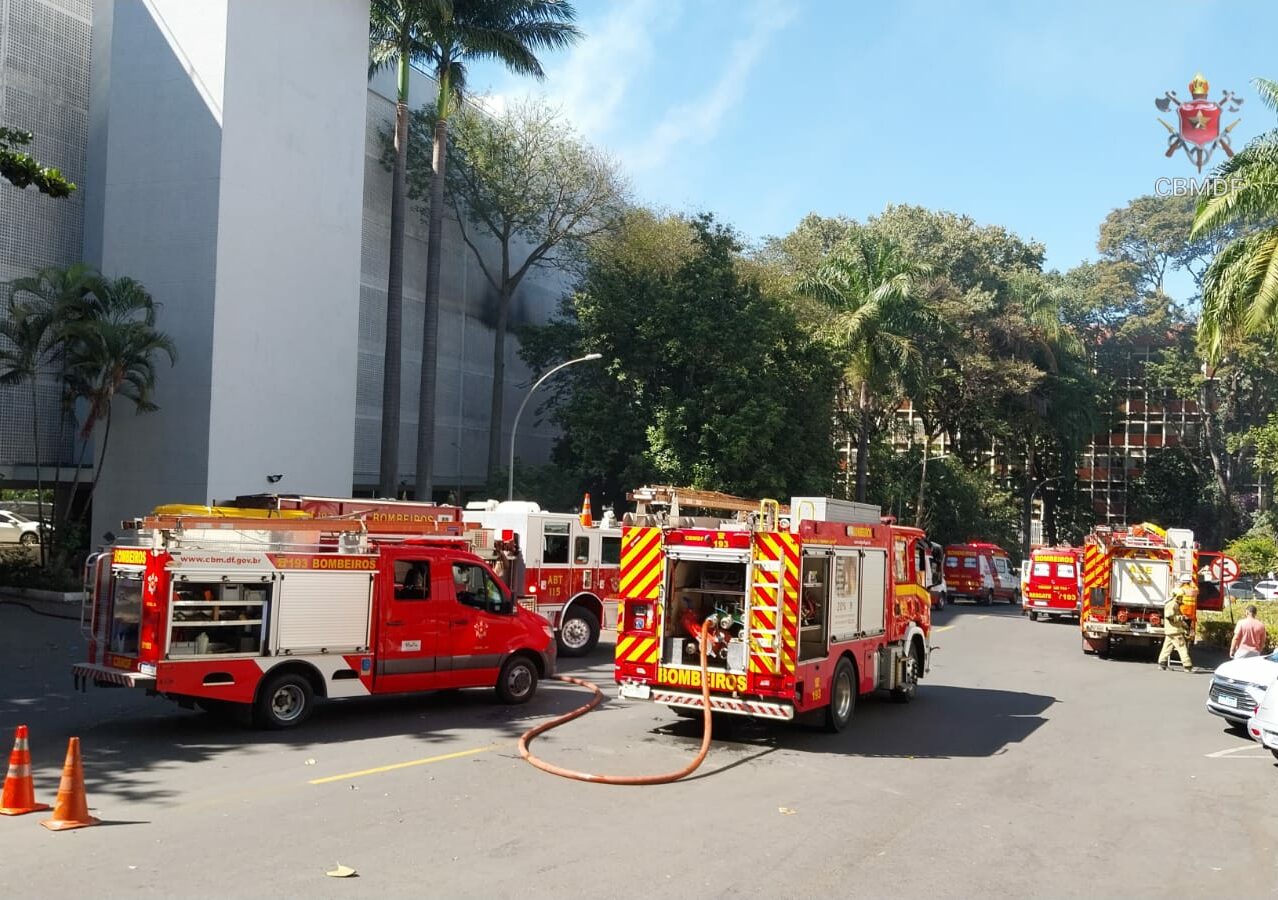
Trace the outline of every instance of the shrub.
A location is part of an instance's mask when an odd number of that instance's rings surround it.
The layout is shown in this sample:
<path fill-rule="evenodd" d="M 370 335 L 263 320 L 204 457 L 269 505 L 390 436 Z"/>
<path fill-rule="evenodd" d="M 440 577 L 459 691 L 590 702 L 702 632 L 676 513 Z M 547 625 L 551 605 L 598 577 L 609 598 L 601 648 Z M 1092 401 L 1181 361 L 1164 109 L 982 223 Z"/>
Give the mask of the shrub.
<path fill-rule="evenodd" d="M 1201 642 L 1227 650 L 1231 641 L 1236 621 L 1245 616 L 1247 603 L 1227 603 L 1224 611 L 1200 611 L 1197 622 L 1197 639 Z M 1270 648 L 1278 645 L 1278 601 L 1256 601 L 1257 616 L 1266 626 Z"/>
<path fill-rule="evenodd" d="M 26 588 L 68 592 L 79 591 L 82 587 L 81 578 L 77 573 L 64 569 L 47 569 L 40 567 L 38 558 L 25 548 L 0 550 L 0 586 L 12 588 Z"/>

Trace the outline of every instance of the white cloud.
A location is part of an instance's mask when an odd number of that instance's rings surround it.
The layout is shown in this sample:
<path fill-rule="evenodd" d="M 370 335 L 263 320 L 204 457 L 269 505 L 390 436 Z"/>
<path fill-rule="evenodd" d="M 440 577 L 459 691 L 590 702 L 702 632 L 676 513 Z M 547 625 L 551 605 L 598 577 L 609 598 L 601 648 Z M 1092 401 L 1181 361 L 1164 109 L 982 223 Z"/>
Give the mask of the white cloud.
<path fill-rule="evenodd" d="M 662 164 L 681 146 L 706 144 L 717 134 L 726 116 L 744 97 L 747 79 L 759 62 L 773 37 L 794 18 L 795 10 L 790 4 L 769 0 L 757 0 L 749 13 L 749 33 L 733 43 L 726 65 L 715 82 L 699 96 L 687 102 L 671 108 L 657 125 L 639 145 L 621 154 L 628 164 L 637 171 L 649 170 Z"/>
<path fill-rule="evenodd" d="M 663 0 L 631 0 L 612 4 L 608 13 L 599 23 L 591 25 L 584 39 L 572 47 L 558 63 L 547 65 L 546 91 L 528 88 L 529 81 L 507 76 L 501 90 L 488 93 L 484 99 L 484 107 L 498 112 L 531 95 L 539 95 L 562 110 L 565 116 L 583 136 L 596 143 L 604 143 L 618 118 L 632 85 L 644 76 L 654 57 L 654 40 L 664 28 L 672 27 L 682 14 L 684 4 Z"/>

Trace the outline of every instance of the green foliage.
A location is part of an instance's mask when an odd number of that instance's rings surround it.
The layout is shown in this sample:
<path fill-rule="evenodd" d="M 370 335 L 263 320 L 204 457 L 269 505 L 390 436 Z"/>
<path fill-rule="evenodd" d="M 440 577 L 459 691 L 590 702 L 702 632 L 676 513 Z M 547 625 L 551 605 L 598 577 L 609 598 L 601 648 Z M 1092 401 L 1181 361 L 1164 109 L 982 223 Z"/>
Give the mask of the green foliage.
<path fill-rule="evenodd" d="M 1172 527 L 1191 527 L 1200 537 L 1210 530 L 1211 510 L 1208 475 L 1190 450 L 1182 446 L 1149 451 L 1141 474 L 1130 485 L 1128 495 L 1128 517 L 1132 522 L 1149 521 Z"/>
<path fill-rule="evenodd" d="M 1201 611 L 1197 618 L 1197 639 L 1208 645 L 1227 650 L 1232 640 L 1237 620 L 1245 615 L 1246 605 L 1252 602 L 1257 606 L 1257 618 L 1265 624 L 1268 635 L 1268 647 L 1278 646 L 1278 603 L 1272 601 L 1250 601 L 1243 603 L 1228 600 L 1226 608 L 1220 611 Z"/>
<path fill-rule="evenodd" d="M 66 180 L 58 169 L 43 166 L 31 156 L 19 149 L 30 144 L 35 137 L 29 132 L 0 126 L 0 176 L 21 190 L 34 185 L 39 192 L 54 198 L 65 198 L 77 189 L 76 185 Z"/>
<path fill-rule="evenodd" d="M 153 411 L 157 357 L 166 356 L 172 365 L 177 359 L 173 340 L 156 328 L 157 306 L 143 285 L 127 277 L 108 279 L 81 263 L 64 269 L 45 269 L 33 276 L 9 282 L 5 317 L 0 320 L 0 332 L 7 340 L 0 343 L 0 382 L 28 385 L 32 392 L 33 433 L 38 404 L 34 395 L 36 379 L 40 373 L 56 369 L 62 383 L 64 406 L 83 413 L 80 433 L 85 451 L 99 424 L 105 424 L 97 449 L 99 464 L 92 484 L 95 489 L 107 447 L 114 400 L 129 399 L 138 413 Z M 71 510 L 67 506 L 55 519 L 55 536 L 65 550 L 77 530 L 68 527 Z M 77 464 L 68 495 L 74 497 L 82 466 Z M 35 446 L 38 488 L 42 488 L 38 439 Z M 80 514 L 87 512 L 87 501 Z"/>
<path fill-rule="evenodd" d="M 40 563 L 38 557 L 24 549 L 13 548 L 0 550 L 0 586 L 19 589 L 36 589 L 66 592 L 80 591 L 82 585 L 78 576 L 73 569 L 58 567 L 44 568 Z"/>
<path fill-rule="evenodd" d="M 555 451 L 555 460 L 590 490 L 598 503 L 622 504 L 627 489 L 646 482 L 669 482 L 751 496 L 783 497 L 798 493 L 827 493 L 832 470 L 831 407 L 837 369 L 824 348 L 804 334 L 789 311 L 739 270 L 737 237 L 707 215 L 690 220 L 637 210 L 626 215 L 617 234 L 605 237 L 592 251 L 581 289 L 563 304 L 560 316 L 547 326 L 525 332 L 523 355 L 536 370 L 591 351 L 603 353 L 602 363 L 570 369 L 556 380 L 548 407 L 564 431 Z"/>
<path fill-rule="evenodd" d="M 1278 569 L 1278 540 L 1270 529 L 1255 529 L 1230 542 L 1225 548 L 1225 552 L 1237 559 L 1241 572 L 1249 574 L 1264 574 Z"/>

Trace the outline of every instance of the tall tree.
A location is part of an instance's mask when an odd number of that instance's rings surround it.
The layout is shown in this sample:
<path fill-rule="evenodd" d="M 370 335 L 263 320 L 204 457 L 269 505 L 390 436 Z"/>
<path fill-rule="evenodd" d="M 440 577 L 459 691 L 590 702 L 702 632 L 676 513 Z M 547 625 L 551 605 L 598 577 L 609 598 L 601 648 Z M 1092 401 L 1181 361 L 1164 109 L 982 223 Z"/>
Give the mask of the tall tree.
<path fill-rule="evenodd" d="M 568 47 L 581 36 L 574 24 L 575 8 L 565 0 L 422 0 L 420 24 L 424 59 L 436 81 L 435 122 L 432 146 L 432 175 L 429 208 L 428 253 L 422 348 L 416 464 L 416 498 L 429 500 L 433 489 L 435 395 L 445 181 L 449 122 L 465 95 L 467 64 L 488 59 L 502 63 L 515 74 L 545 77 L 537 52 Z"/>
<path fill-rule="evenodd" d="M 399 477 L 398 467 L 402 376 L 403 252 L 405 237 L 406 179 L 408 144 L 410 77 L 412 63 L 429 60 L 431 35 L 426 31 L 427 8 L 438 4 L 423 0 L 372 0 L 370 11 L 370 77 L 377 72 L 392 67 L 396 70 L 396 103 L 390 220 L 390 238 L 385 333 L 379 467 L 379 493 L 387 498 L 397 496 Z"/>
<path fill-rule="evenodd" d="M 39 376 L 57 369 L 59 387 L 65 388 L 66 359 L 63 350 L 65 328 L 71 323 L 83 319 L 88 312 L 87 298 L 100 278 L 96 270 L 81 262 L 67 267 L 50 267 L 9 283 L 9 320 L 2 326 L 10 343 L 9 350 L 0 350 L 0 381 L 14 382 L 29 376 L 32 390 L 32 428 L 34 460 L 37 486 L 37 517 L 44 523 L 42 462 L 35 388 Z M 61 523 L 67 513 L 65 507 L 62 514 L 50 515 L 56 523 Z M 55 486 L 61 479 L 60 460 L 54 475 Z M 59 447 L 64 433 L 60 422 Z M 61 534 L 55 523 L 54 535 Z M 64 408 L 63 423 L 68 418 Z M 64 395 L 64 407 L 69 406 Z M 66 507 L 72 502 L 69 496 Z"/>
<path fill-rule="evenodd" d="M 67 358 L 66 377 L 70 392 L 85 403 L 86 412 L 79 436 L 87 442 L 102 425 L 102 436 L 97 448 L 98 465 L 90 488 L 88 502 L 92 499 L 99 481 L 108 447 L 115 400 L 120 397 L 129 400 L 137 413 L 151 412 L 158 408 L 153 400 L 158 357 L 165 356 L 172 366 L 178 357 L 171 337 L 156 328 L 157 305 L 142 284 L 128 277 L 101 279 L 94 287 L 89 314 L 80 320 L 69 323 L 62 330 Z M 82 521 L 89 507 L 87 501 L 80 512 Z"/>
<path fill-rule="evenodd" d="M 563 430 L 554 455 L 562 469 L 574 472 L 595 498 L 623 503 L 626 489 L 656 479 L 745 495 L 780 497 L 829 490 L 833 459 L 831 442 L 832 400 L 839 369 L 827 348 L 804 333 L 785 304 L 767 295 L 743 270 L 736 235 L 707 216 L 690 220 L 638 210 L 628 211 L 618 232 L 604 236 L 591 251 L 580 291 L 563 302 L 560 315 L 550 325 L 524 331 L 522 355 L 537 370 L 592 350 L 604 354 L 600 364 L 578 367 L 549 385 L 554 417 Z"/>
<path fill-rule="evenodd" d="M 590 242 L 616 227 L 627 201 L 627 188 L 613 160 L 582 141 L 558 112 L 542 102 L 529 101 L 516 105 L 494 117 L 470 111 L 454 118 L 446 194 L 458 222 L 463 239 L 497 298 L 494 337 L 487 474 L 491 480 L 500 468 L 504 411 L 506 344 L 513 298 L 526 275 L 534 266 L 576 267 Z M 430 145 L 435 121 L 426 109 L 413 117 L 414 144 Z M 410 159 L 410 193 L 423 194 L 429 190 L 431 169 Z M 488 238 L 497 243 L 498 259 L 491 264 Z"/>
<path fill-rule="evenodd" d="M 33 134 L 23 130 L 0 126 L 0 176 L 21 190 L 34 185 L 39 192 L 54 198 L 64 198 L 77 189 L 75 184 L 67 180 L 58 169 L 41 165 L 36 159 L 22 149 L 34 140 Z"/>
<path fill-rule="evenodd" d="M 1250 335 L 1273 335 L 1278 326 L 1278 128 L 1252 140 L 1217 170 L 1219 189 L 1211 192 L 1200 201 L 1193 225 L 1193 236 L 1211 235 L 1224 228 L 1237 228 L 1240 233 L 1215 258 L 1205 275 L 1203 309 L 1199 326 L 1200 348 L 1209 366 L 1219 363 L 1229 352 L 1233 344 Z M 1268 108 L 1278 111 L 1278 82 L 1257 78 L 1252 83 Z"/>
<path fill-rule="evenodd" d="M 922 359 L 914 336 L 938 328 L 939 322 L 919 301 L 920 282 L 928 273 L 927 267 L 908 257 L 890 241 L 860 232 L 839 247 L 813 276 L 801 283 L 800 290 L 829 306 L 831 313 L 825 332 L 846 357 L 846 380 L 856 398 L 857 443 L 856 500 L 866 500 L 869 455 L 876 405 L 894 406 L 907 394 L 909 385 L 917 379 Z"/>

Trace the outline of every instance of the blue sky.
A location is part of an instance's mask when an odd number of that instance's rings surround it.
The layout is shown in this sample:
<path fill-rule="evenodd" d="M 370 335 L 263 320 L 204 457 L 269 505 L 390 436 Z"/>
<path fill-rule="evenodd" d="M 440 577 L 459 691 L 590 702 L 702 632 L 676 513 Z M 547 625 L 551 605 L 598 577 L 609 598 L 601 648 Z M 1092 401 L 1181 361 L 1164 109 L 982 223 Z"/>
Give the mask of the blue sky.
<path fill-rule="evenodd" d="M 872 3 L 822 0 L 577 0 L 579 24 L 587 36 L 575 49 L 544 57 L 548 78 L 540 85 L 487 66 L 472 70 L 472 88 L 502 98 L 532 92 L 559 104 L 587 139 L 617 156 L 641 201 L 679 211 L 710 210 L 752 240 L 789 231 L 808 212 L 866 218 L 890 203 L 911 203 L 963 213 L 1046 243 L 1050 267 L 1066 268 L 1094 255 L 1097 227 L 1109 210 L 1153 189 L 1156 178 L 1197 174 L 1182 154 L 1165 159 L 1166 135 L 1153 101 L 1170 88 L 1187 99 L 1187 83 L 1200 70 L 1211 83 L 1211 100 L 1227 87 L 1245 98 L 1234 146 L 1278 124 L 1278 116 L 1261 105 L 1249 83 L 1257 75 L 1278 79 L 1278 4 L 1253 2 L 942 2 L 935 0 Z"/>

